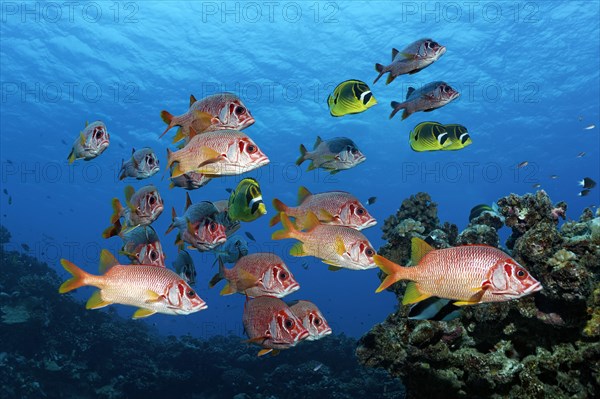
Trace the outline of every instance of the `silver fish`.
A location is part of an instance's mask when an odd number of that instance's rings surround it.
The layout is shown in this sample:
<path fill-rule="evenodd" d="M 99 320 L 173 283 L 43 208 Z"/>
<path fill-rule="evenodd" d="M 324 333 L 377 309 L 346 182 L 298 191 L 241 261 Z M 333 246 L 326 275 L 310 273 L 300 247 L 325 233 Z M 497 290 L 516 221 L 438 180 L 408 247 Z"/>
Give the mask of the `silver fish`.
<path fill-rule="evenodd" d="M 180 250 L 176 259 L 173 263 L 173 267 L 178 275 L 187 282 L 190 286 L 194 286 L 196 281 L 196 275 L 197 275 L 193 260 L 188 252 L 184 250 Z"/>
<path fill-rule="evenodd" d="M 105 124 L 99 120 L 90 124 L 86 123 L 84 130 L 79 135 L 75 141 L 72 149 L 68 157 L 69 163 L 73 163 L 77 159 L 83 159 L 86 161 L 93 159 L 100 155 L 110 145 L 110 136 L 107 131 Z"/>
<path fill-rule="evenodd" d="M 126 162 L 122 162 L 119 179 L 122 180 L 128 177 L 135 178 L 139 180 L 147 178 L 152 176 L 158 172 L 160 168 L 159 165 L 159 161 L 154 152 L 151 148 L 143 148 L 139 150 L 132 149 L 132 157 Z"/>
<path fill-rule="evenodd" d="M 312 152 L 307 150 L 304 145 L 300 144 L 300 157 L 296 160 L 296 165 L 300 165 L 306 160 L 312 161 L 307 170 L 312 170 L 316 168 L 322 168 L 328 170 L 332 174 L 338 173 L 339 171 L 349 169 L 365 161 L 367 159 L 351 139 L 344 137 L 338 137 L 323 141 L 318 135 Z"/>
<path fill-rule="evenodd" d="M 394 101 L 391 102 L 391 107 L 394 109 L 390 115 L 390 120 L 399 111 L 403 109 L 402 121 L 414 113 L 420 111 L 428 112 L 441 107 L 449 103 L 461 95 L 445 82 L 439 81 L 429 83 L 418 89 L 411 87 L 408 88 L 406 100 L 401 103 Z"/>
<path fill-rule="evenodd" d="M 441 45 L 430 39 L 421 39 L 411 44 L 401 51 L 394 48 L 392 50 L 392 63 L 386 66 L 379 64 L 375 64 L 375 69 L 379 74 L 373 83 L 375 84 L 385 73 L 390 73 L 387 78 L 386 85 L 390 83 L 397 77 L 404 74 L 413 74 L 420 71 L 439 59 L 446 51 L 446 47 Z"/>

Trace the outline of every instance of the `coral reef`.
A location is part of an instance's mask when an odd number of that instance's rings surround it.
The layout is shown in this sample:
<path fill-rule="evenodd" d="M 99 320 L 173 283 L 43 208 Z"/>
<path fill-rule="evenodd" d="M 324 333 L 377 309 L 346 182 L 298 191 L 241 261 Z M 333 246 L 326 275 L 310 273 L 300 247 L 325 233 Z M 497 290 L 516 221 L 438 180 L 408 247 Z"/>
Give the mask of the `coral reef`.
<path fill-rule="evenodd" d="M 6 227 L 2 225 L 0 225 L 0 245 L 10 242 L 11 237 L 10 233 Z"/>
<path fill-rule="evenodd" d="M 513 257 L 530 271 L 543 285 L 544 289 L 536 294 L 513 301 L 464 307 L 459 319 L 448 322 L 407 319 L 408 307 L 401 305 L 405 284 L 397 283 L 389 288 L 399 298 L 398 310 L 360 339 L 356 354 L 364 365 L 386 369 L 394 376 L 400 377 L 406 386 L 408 398 L 426 397 L 437 398 L 583 398 L 600 396 L 600 243 L 599 238 L 600 218 L 587 209 L 578 221 L 565 222 L 558 231 L 559 219 L 566 218 L 566 203 L 553 204 L 545 192 L 520 196 L 512 194 L 498 201 L 500 214 L 512 231 L 507 243 Z M 498 246 L 499 242 L 496 230 L 501 227 L 501 216 L 491 214 L 477 218 L 456 238 L 459 244 L 483 243 Z M 391 233 L 402 219 L 394 216 L 386 221 L 385 231 L 388 241 L 378 252 L 396 263 L 405 264 L 410 250 L 410 237 L 399 237 Z M 427 221 L 438 220 L 431 207 L 426 209 L 425 217 Z M 433 246 L 440 248 L 451 244 L 433 240 Z M 440 227 L 428 225 L 424 235 Z M 410 219 L 421 220 L 417 213 L 410 213 Z M 416 196 L 402 203 L 414 203 Z"/>
<path fill-rule="evenodd" d="M 180 338 L 160 336 L 139 321 L 121 319 L 110 307 L 107 311 L 89 311 L 69 295 L 58 295 L 57 288 L 61 282 L 56 272 L 34 258 L 15 251 L 6 251 L 0 245 L 0 307 L 3 315 L 0 321 L 0 382 L 3 398 L 122 398 L 159 397 L 264 399 L 317 397 L 350 398 L 374 396 L 391 399 L 404 397 L 404 389 L 401 383 L 381 370 L 372 370 L 358 364 L 354 354 L 357 340 L 337 334 L 283 353 L 275 357 L 257 358 L 257 347 L 240 343 L 244 338 L 236 336 L 201 339 L 185 336 Z"/>

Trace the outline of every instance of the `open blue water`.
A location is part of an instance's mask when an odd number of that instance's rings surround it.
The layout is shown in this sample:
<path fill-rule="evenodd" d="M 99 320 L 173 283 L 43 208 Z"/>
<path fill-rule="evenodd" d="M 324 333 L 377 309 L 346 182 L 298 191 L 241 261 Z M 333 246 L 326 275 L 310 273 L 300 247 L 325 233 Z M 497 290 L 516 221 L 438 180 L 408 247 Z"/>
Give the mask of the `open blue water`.
<path fill-rule="evenodd" d="M 241 228 L 256 237 L 250 251 L 274 251 L 283 256 L 302 286 L 290 299 L 310 299 L 319 306 L 335 332 L 358 337 L 392 311 L 396 301 L 390 293 L 374 294 L 379 283 L 376 270 L 331 272 L 316 258 L 293 258 L 286 254 L 292 241 L 272 241 L 268 222 L 274 211 L 270 204 L 273 197 L 294 205 L 299 185 L 315 192 L 346 189 L 364 201 L 373 195 L 379 199 L 369 209 L 380 223 L 364 232 L 376 248 L 383 243 L 380 230 L 385 218 L 396 211 L 404 197 L 426 190 L 438 204 L 440 219 L 465 228 L 472 205 L 492 202 L 505 194 L 532 192 L 538 182 L 554 201 L 565 200 L 569 205 L 568 215 L 578 215 L 584 207 L 599 204 L 599 189 L 579 198 L 577 181 L 587 176 L 599 181 L 600 128 L 583 129 L 592 124 L 599 126 L 600 19 L 598 2 L 366 2 L 286 1 L 264 2 L 95 2 L 61 3 L 4 1 L 0 13 L 1 119 L 0 125 L 1 185 L 9 194 L 0 194 L 1 220 L 12 232 L 14 248 L 27 242 L 31 254 L 48 262 L 67 278 L 58 261 L 63 257 L 95 273 L 100 249 L 119 250 L 120 239 L 101 239 L 111 213 L 110 199 L 122 198 L 125 185 L 156 184 L 166 202 L 165 212 L 154 224 L 166 251 L 169 266 L 175 258 L 174 233 L 164 237 L 172 207 L 181 213 L 185 196 L 183 189 L 169 189 L 162 172 L 144 181 L 119 181 L 116 177 L 122 158 L 128 158 L 132 147 L 152 146 L 164 167 L 171 135 L 158 139 L 165 126 L 158 115 L 163 108 L 178 116 L 187 109 L 190 93 L 199 98 L 224 90 L 239 94 L 257 121 L 245 131 L 271 159 L 271 164 L 247 175 L 259 179 L 270 214 Z M 208 290 L 207 283 L 217 269 L 211 267 L 214 255 L 193 253 L 198 273 L 198 291 L 209 309 L 186 317 L 154 316 L 139 323 L 152 323 L 165 333 L 187 333 L 202 337 L 231 332 L 240 334 L 244 296 L 220 297 L 217 288 Z M 325 138 L 344 135 L 353 139 L 367 157 L 366 163 L 333 176 L 294 165 L 301 142 L 311 148 L 317 134 Z M 430 37 L 447 47 L 447 53 L 434 64 L 415 75 L 403 75 L 386 87 L 383 79 L 373 86 L 375 62 L 388 64 L 392 47 L 400 49 L 421 37 Z M 474 143 L 461 151 L 422 153 L 411 152 L 407 136 L 414 126 L 425 119 L 467 126 Z M 390 101 L 404 99 L 408 86 L 417 86 L 436 80 L 445 80 L 462 93 L 457 101 L 430 113 L 418 113 L 403 121 L 398 117 L 389 121 Z M 336 84 L 348 79 L 361 79 L 369 84 L 379 104 L 360 114 L 332 118 L 325 100 Z M 104 120 L 111 135 L 111 145 L 98 159 L 69 166 L 65 158 L 85 121 Z M 225 199 L 241 177 L 217 179 L 190 194 L 195 201 Z M 84 301 L 93 290 L 87 287 L 75 293 Z M 134 309 L 119 307 L 119 313 L 129 316 Z M 514 168 L 522 160 L 530 162 L 526 168 Z"/>

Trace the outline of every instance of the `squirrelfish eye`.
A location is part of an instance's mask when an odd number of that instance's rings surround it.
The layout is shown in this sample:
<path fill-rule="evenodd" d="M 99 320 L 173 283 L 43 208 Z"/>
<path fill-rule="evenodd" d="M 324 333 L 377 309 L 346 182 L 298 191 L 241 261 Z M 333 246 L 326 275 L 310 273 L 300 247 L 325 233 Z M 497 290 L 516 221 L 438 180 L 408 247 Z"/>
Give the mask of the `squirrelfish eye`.
<path fill-rule="evenodd" d="M 368 248 L 365 250 L 365 254 L 368 256 L 372 256 L 376 253 L 375 252 L 373 249 L 369 248 Z"/>
<path fill-rule="evenodd" d="M 257 150 L 256 146 L 251 144 L 249 144 L 246 148 L 247 153 L 252 154 L 256 152 Z"/>
<path fill-rule="evenodd" d="M 235 109 L 235 114 L 237 115 L 241 115 L 245 113 L 246 111 L 246 109 L 242 106 L 237 106 Z"/>
<path fill-rule="evenodd" d="M 527 276 L 527 272 L 523 269 L 521 268 L 516 271 L 516 275 L 519 280 L 523 280 Z"/>
<path fill-rule="evenodd" d="M 217 224 L 213 221 L 214 222 L 210 222 L 209 226 L 209 230 L 212 232 L 216 231 L 217 227 Z"/>
<path fill-rule="evenodd" d="M 356 153 L 357 155 L 358 151 L 357 149 L 353 147 L 354 148 L 351 148 L 350 152 L 355 155 Z"/>
<path fill-rule="evenodd" d="M 97 139 L 101 139 L 103 136 L 103 131 L 101 130 L 97 130 L 95 134 L 95 138 Z"/>
<path fill-rule="evenodd" d="M 357 208 L 356 214 L 357 213 L 359 215 L 364 215 L 366 212 L 364 208 Z"/>
<path fill-rule="evenodd" d="M 314 320 L 314 324 L 317 326 L 319 326 L 322 322 L 320 318 L 316 317 Z"/>
<path fill-rule="evenodd" d="M 147 155 L 146 157 L 146 161 L 148 165 L 153 165 L 154 163 L 154 159 L 151 155 Z"/>
<path fill-rule="evenodd" d="M 284 325 L 287 329 L 291 329 L 294 325 L 294 321 L 292 319 L 288 318 L 284 320 Z"/>
<path fill-rule="evenodd" d="M 284 280 L 288 278 L 288 274 L 285 272 L 283 271 L 279 273 L 279 278 L 282 280 Z"/>
<path fill-rule="evenodd" d="M 151 205 L 154 205 L 156 201 L 156 197 L 154 195 L 150 195 L 148 199 L 148 203 Z"/>
<path fill-rule="evenodd" d="M 188 290 L 186 293 L 186 295 L 190 298 L 192 298 L 196 295 L 194 291 L 192 290 Z"/>
<path fill-rule="evenodd" d="M 149 255 L 150 255 L 151 262 L 152 261 L 156 261 L 158 258 L 158 254 L 155 252 L 157 251 L 151 250 Z"/>

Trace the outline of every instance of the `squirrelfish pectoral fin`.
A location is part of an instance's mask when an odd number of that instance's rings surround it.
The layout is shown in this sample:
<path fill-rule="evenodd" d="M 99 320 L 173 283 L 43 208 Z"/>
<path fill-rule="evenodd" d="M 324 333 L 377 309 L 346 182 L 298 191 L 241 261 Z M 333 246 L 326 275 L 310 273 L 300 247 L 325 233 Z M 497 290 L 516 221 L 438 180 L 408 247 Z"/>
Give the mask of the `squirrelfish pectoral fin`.
<path fill-rule="evenodd" d="M 415 282 L 410 281 L 407 285 L 405 293 L 402 302 L 403 306 L 404 305 L 416 303 L 431 297 L 431 294 L 421 292 L 418 288 Z"/>
<path fill-rule="evenodd" d="M 341 267 L 332 265 L 329 265 L 328 270 L 332 271 L 336 272 L 334 271 L 338 271 L 344 268 Z"/>
<path fill-rule="evenodd" d="M 321 224 L 319 220 L 316 215 L 312 212 L 308 212 L 306 216 L 303 224 L 303 228 L 308 232 L 312 231 L 314 229 Z"/>
<path fill-rule="evenodd" d="M 272 349 L 268 348 L 270 349 L 262 349 L 258 352 L 257 356 L 263 356 L 267 354 L 268 354 L 274 350 Z"/>
<path fill-rule="evenodd" d="M 330 213 L 326 210 L 324 209 L 320 209 L 319 212 L 319 219 L 322 221 L 329 223 L 333 222 L 336 218 Z"/>
<path fill-rule="evenodd" d="M 100 255 L 99 270 L 101 274 L 104 274 L 112 267 L 119 264 L 117 260 L 108 250 L 104 249 L 103 248 Z"/>
<path fill-rule="evenodd" d="M 86 142 L 86 138 L 84 134 L 82 133 L 84 132 L 80 132 L 80 135 L 79 140 L 81 145 L 84 146 Z"/>
<path fill-rule="evenodd" d="M 212 125 L 212 120 L 213 116 L 211 114 L 197 110 L 194 113 L 195 120 L 194 118 L 193 124 L 194 136 L 205 131 Z M 190 129 L 190 136 L 189 134 L 190 140 L 193 136 L 192 133 L 192 129 Z"/>
<path fill-rule="evenodd" d="M 345 245 L 341 236 L 337 235 L 335 243 L 336 247 L 336 253 L 341 256 L 345 253 L 346 253 L 346 250 Z"/>
<path fill-rule="evenodd" d="M 164 298 L 163 297 L 154 291 L 150 290 L 147 290 L 146 293 L 146 298 L 147 298 L 145 302 L 148 303 L 155 303 L 160 301 Z"/>
<path fill-rule="evenodd" d="M 411 248 L 411 261 L 413 266 L 417 265 L 424 256 L 435 249 L 432 247 L 423 240 L 417 237 L 413 237 L 411 243 L 412 247 Z"/>
<path fill-rule="evenodd" d="M 86 309 L 96 309 L 104 307 L 110 305 L 111 303 L 103 300 L 101 294 L 101 290 L 96 290 L 91 296 L 88 300 L 86 304 Z"/>
<path fill-rule="evenodd" d="M 139 308 L 133 315 L 132 318 L 135 319 L 144 318 L 152 315 L 156 313 L 156 311 L 143 308 Z"/>
<path fill-rule="evenodd" d="M 244 291 L 257 285 L 259 281 L 256 276 L 242 269 L 238 270 L 238 278 L 236 286 L 239 291 Z"/>
<path fill-rule="evenodd" d="M 73 151 L 73 148 L 69 154 L 68 158 L 67 158 L 69 162 L 69 164 L 72 164 L 75 160 L 76 159 L 74 150 Z"/>

